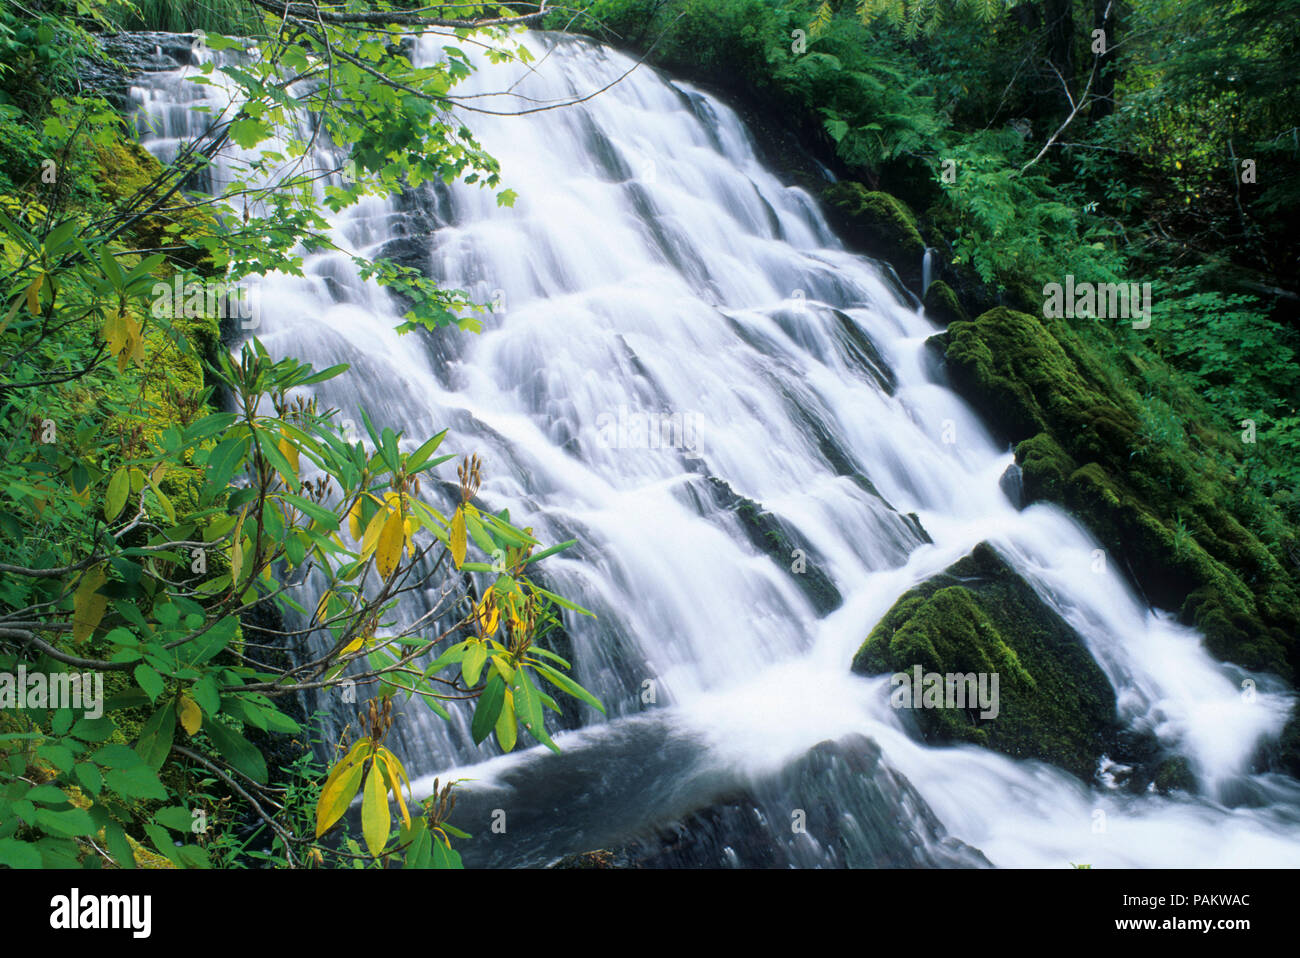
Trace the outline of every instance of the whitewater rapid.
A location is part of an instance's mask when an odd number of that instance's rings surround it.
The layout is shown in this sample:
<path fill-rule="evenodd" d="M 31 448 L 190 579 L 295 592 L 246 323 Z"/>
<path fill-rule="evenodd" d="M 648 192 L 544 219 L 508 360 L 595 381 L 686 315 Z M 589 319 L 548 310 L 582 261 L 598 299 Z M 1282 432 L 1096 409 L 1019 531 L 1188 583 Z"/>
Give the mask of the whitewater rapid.
<path fill-rule="evenodd" d="M 1279 733 L 1294 702 L 1281 681 L 1213 661 L 1196 633 L 1141 602 L 1085 529 L 1053 505 L 1016 509 L 999 484 L 1013 457 L 949 388 L 925 341 L 939 330 L 883 268 L 842 248 L 806 191 L 784 185 L 762 166 L 741 120 L 718 99 L 587 40 L 531 34 L 532 66 L 486 64 L 458 91 L 499 112 L 581 98 L 628 74 L 604 93 L 579 104 L 527 116 L 465 116 L 519 198 L 513 209 L 499 207 L 492 192 L 461 184 L 362 202 L 334 219 L 335 241 L 346 250 L 401 254 L 446 285 L 495 305 L 481 333 L 395 334 L 400 308 L 338 252 L 307 254 L 304 277 L 274 275 L 259 284 L 259 335 L 270 350 L 317 363 L 351 362 L 352 373 L 319 389 L 320 399 L 359 420 L 358 408 L 419 438 L 449 427 L 444 449 L 484 457 L 483 503 L 533 528 L 544 543 L 578 538 L 578 549 L 543 562 L 548 585 L 598 614 L 566 620 L 578 679 L 607 703 L 609 721 L 584 708 L 583 727 L 556 735 L 564 757 L 533 749 L 502 757 L 471 743 L 465 710 L 448 723 L 409 705 L 393 736 L 418 785 L 463 778 L 467 863 L 527 865 L 625 840 L 776 776 L 820 742 L 860 733 L 880 746 L 882 765 L 907 780 L 941 827 L 927 830 L 924 809 L 905 808 L 923 864 L 944 831 L 999 866 L 1300 866 L 1300 787 L 1293 779 L 1250 771 L 1259 746 Z M 968 746 L 931 748 L 910 738 L 888 700 L 887 679 L 849 673 L 855 649 L 900 594 L 951 563 L 987 540 L 1080 635 L 1117 692 L 1121 720 L 1188 759 L 1201 794 L 1141 795 L 1081 782 L 1060 770 Z M 141 76 L 133 88 L 144 144 L 164 160 L 208 121 L 193 105 L 223 105 L 224 87 L 181 84 L 187 69 Z M 717 479 L 797 532 L 803 556 L 844 598 L 824 615 L 798 579 L 796 556 L 774 558 L 750 542 Z M 686 426 L 676 448 L 650 448 L 610 425 L 631 415 L 677 417 Z M 843 862 L 817 836 L 792 864 Z M 485 815 L 499 807 L 515 825 L 495 845 Z M 247 156 L 220 157 L 213 179 L 232 176 Z M 851 808 L 855 784 L 837 780 L 838 798 Z M 431 41 L 416 56 L 439 55 Z"/>

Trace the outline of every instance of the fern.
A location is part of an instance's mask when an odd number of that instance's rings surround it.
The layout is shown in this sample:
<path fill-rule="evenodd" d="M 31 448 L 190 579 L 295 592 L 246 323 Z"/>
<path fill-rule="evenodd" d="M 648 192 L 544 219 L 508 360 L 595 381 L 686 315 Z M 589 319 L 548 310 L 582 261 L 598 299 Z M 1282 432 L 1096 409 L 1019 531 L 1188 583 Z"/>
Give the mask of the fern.
<path fill-rule="evenodd" d="M 831 24 L 833 12 L 829 2 L 823 2 L 816 11 L 813 19 L 809 25 L 808 30 L 810 37 L 817 38 L 824 34 Z"/>

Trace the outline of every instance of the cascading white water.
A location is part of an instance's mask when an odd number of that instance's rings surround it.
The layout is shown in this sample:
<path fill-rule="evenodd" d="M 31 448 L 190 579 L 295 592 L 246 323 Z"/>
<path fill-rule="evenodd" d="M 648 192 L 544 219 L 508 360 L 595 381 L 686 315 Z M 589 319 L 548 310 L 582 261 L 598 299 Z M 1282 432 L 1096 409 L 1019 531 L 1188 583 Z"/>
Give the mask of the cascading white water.
<path fill-rule="evenodd" d="M 481 334 L 395 335 L 398 308 L 338 253 L 307 256 L 305 278 L 270 276 L 262 286 L 259 334 L 270 349 L 321 364 L 351 362 L 351 375 L 322 387 L 321 398 L 355 416 L 358 407 L 419 437 L 450 427 L 444 448 L 484 456 L 483 502 L 534 528 L 544 543 L 579 538 L 579 551 L 543 562 L 547 582 L 600 616 L 568 622 L 578 678 L 608 704 L 611 720 L 560 735 L 561 759 L 534 750 L 489 759 L 469 742 L 466 714 L 447 724 L 413 707 L 398 725 L 409 768 L 468 780 L 467 814 L 503 806 L 517 815 L 509 853 L 469 849 L 467 860 L 533 863 L 612 842 L 779 771 L 821 741 L 861 732 L 881 745 L 885 765 L 905 777 L 949 833 L 1001 865 L 1300 865 L 1300 785 L 1283 776 L 1250 774 L 1257 746 L 1280 730 L 1294 702 L 1281 683 L 1257 674 L 1253 701 L 1239 694 L 1243 670 L 1212 661 L 1194 632 L 1140 603 L 1116 571 L 1093 560 L 1095 541 L 1061 510 L 1040 504 L 1018 512 L 998 484 L 1011 458 L 943 381 L 923 343 L 937 328 L 902 299 L 874 263 L 844 251 L 805 192 L 782 185 L 760 165 L 739 118 L 717 99 L 641 66 L 603 94 L 576 105 L 523 117 L 474 114 L 467 120 L 520 200 L 502 210 L 489 192 L 460 184 L 399 201 L 367 200 L 336 219 L 337 240 L 344 248 L 402 253 L 443 282 L 497 306 Z M 931 748 L 911 740 L 887 700 L 886 679 L 854 677 L 847 668 L 858 645 L 901 592 L 941 570 L 987 539 L 1079 633 L 1118 693 L 1121 719 L 1189 758 L 1203 797 L 1141 795 L 1084 785 L 1062 771 L 971 747 Z M 484 65 L 459 92 L 484 94 L 473 103 L 502 112 L 589 95 L 631 69 L 629 58 L 589 41 L 533 34 L 534 67 Z M 221 97 L 220 86 L 180 93 L 179 73 L 145 75 L 133 92 L 149 119 L 144 144 L 163 157 L 210 120 L 191 101 Z M 789 558 L 757 549 L 736 516 L 734 494 L 759 503 L 799 537 L 802 559 L 844 598 L 826 615 Z M 666 448 L 640 429 L 658 415 L 677 417 Z M 486 833 L 486 819 L 461 825 Z"/>

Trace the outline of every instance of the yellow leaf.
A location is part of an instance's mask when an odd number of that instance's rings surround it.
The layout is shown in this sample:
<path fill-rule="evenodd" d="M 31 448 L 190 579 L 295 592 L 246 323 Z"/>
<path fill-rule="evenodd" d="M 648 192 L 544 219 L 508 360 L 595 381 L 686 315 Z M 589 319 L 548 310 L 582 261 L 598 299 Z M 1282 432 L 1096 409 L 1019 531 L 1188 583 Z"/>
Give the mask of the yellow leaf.
<path fill-rule="evenodd" d="M 134 359 L 142 366 L 144 361 L 143 336 L 140 325 L 128 311 L 112 310 L 106 318 L 101 333 L 109 347 L 110 353 L 116 357 L 119 373 L 124 371 L 130 360 Z"/>
<path fill-rule="evenodd" d="M 363 562 L 374 552 L 378 545 L 380 536 L 389 514 L 382 508 L 377 511 L 368 524 L 361 542 L 361 558 Z"/>
<path fill-rule="evenodd" d="M 238 584 L 244 561 L 242 529 L 247 511 L 247 506 L 241 512 L 234 531 L 231 552 L 231 582 L 233 587 Z"/>
<path fill-rule="evenodd" d="M 376 562 L 381 578 L 386 581 L 397 568 L 400 560 L 404 536 L 404 524 L 400 509 L 390 512 L 380 532 L 376 553 Z"/>
<path fill-rule="evenodd" d="M 177 710 L 180 723 L 188 735 L 192 736 L 197 733 L 201 726 L 202 718 L 199 706 L 188 694 L 181 694 Z"/>
<path fill-rule="evenodd" d="M 467 545 L 467 529 L 462 505 L 457 510 L 452 520 L 450 531 L 450 548 L 455 566 L 459 569 L 465 560 Z"/>
<path fill-rule="evenodd" d="M 499 610 L 494 598 L 493 590 L 489 589 L 485 593 L 476 610 L 477 622 L 484 637 L 490 637 L 494 635 L 497 629 L 500 616 Z"/>
<path fill-rule="evenodd" d="M 373 763 L 366 778 L 362 810 L 362 830 L 366 845 L 372 856 L 378 857 L 386 844 L 391 828 L 391 814 L 388 804 L 384 779 L 377 763 Z"/>
<path fill-rule="evenodd" d="M 73 638 L 77 642 L 82 642 L 91 635 L 102 619 L 106 611 L 107 597 L 98 594 L 98 589 L 105 584 L 107 578 L 102 566 L 96 566 L 84 574 L 74 594 Z"/>
<path fill-rule="evenodd" d="M 29 286 L 26 293 L 27 303 L 29 313 L 33 315 L 39 315 L 40 310 L 39 295 L 44 281 L 45 275 L 41 272 L 33 280 Z"/>
<path fill-rule="evenodd" d="M 330 828 L 345 813 L 361 782 L 364 765 L 361 749 L 368 741 L 363 739 L 356 743 L 346 756 L 331 770 L 318 800 L 316 834 L 317 838 Z"/>
<path fill-rule="evenodd" d="M 360 525 L 362 512 L 362 497 L 358 496 L 347 515 L 349 532 L 354 540 L 360 540 L 362 536 L 363 532 Z"/>
<path fill-rule="evenodd" d="M 278 448 L 281 453 L 289 463 L 293 471 L 295 480 L 298 477 L 300 465 L 299 450 L 297 446 L 292 443 L 287 435 L 283 434 L 278 444 Z"/>
<path fill-rule="evenodd" d="M 101 328 L 101 334 L 108 346 L 111 354 L 115 356 L 122 352 L 125 346 L 126 335 L 121 312 L 115 309 L 108 313 Z"/>
<path fill-rule="evenodd" d="M 0 323 L 0 334 L 6 329 L 17 313 L 22 303 L 22 300 L 16 300 L 6 316 Z"/>
<path fill-rule="evenodd" d="M 378 758 L 384 762 L 388 775 L 388 785 L 397 798 L 404 825 L 408 830 L 411 826 L 411 821 L 408 809 L 401 789 L 404 772 L 395 756 L 386 749 L 379 749 Z M 398 774 L 401 768 L 401 775 Z"/>
<path fill-rule="evenodd" d="M 137 364 L 143 367 L 145 358 L 143 329 L 130 313 L 126 313 L 124 319 L 129 334 L 128 353 L 129 358 L 135 360 Z"/>

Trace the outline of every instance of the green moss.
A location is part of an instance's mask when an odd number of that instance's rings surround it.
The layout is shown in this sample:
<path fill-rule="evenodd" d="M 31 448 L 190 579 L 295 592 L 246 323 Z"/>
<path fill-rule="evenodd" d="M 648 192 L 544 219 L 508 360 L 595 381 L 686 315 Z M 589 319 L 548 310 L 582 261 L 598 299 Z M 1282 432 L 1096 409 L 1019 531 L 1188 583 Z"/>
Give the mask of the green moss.
<path fill-rule="evenodd" d="M 854 659 L 853 670 L 861 673 L 910 672 L 919 665 L 924 673 L 998 673 L 999 712 L 995 718 L 980 719 L 978 709 L 917 709 L 913 712 L 925 739 L 938 742 L 971 742 L 1020 758 L 1038 758 L 1090 780 L 1102 753 L 1113 751 L 1118 730 L 1113 689 L 1079 638 L 987 544 L 980 543 L 973 552 L 937 576 L 904 594 L 871 632 Z"/>
<path fill-rule="evenodd" d="M 951 287 L 942 280 L 934 280 L 924 294 L 923 305 L 929 317 L 942 325 L 946 326 L 956 321 L 965 321 L 969 318 Z"/>
<path fill-rule="evenodd" d="M 183 427 L 213 410 L 203 401 L 207 384 L 202 361 L 212 362 L 221 346 L 220 319 L 201 315 L 174 319 L 171 332 L 161 329 L 155 319 L 145 318 L 145 363 L 139 379 L 139 408 L 144 411 L 143 437 L 154 443 L 169 426 Z M 168 281 L 177 270 L 191 270 L 203 276 L 215 271 L 209 255 L 193 247 L 191 240 L 214 233 L 218 224 L 207 212 L 190 205 L 179 194 L 168 201 L 166 211 L 140 218 L 126 227 L 122 241 L 137 250 L 165 250 L 168 258 L 158 269 L 159 280 Z M 154 157 L 134 140 L 122 138 L 96 147 L 94 179 L 101 200 L 116 207 L 125 204 L 161 174 L 162 167 Z M 172 467 L 161 479 L 160 486 L 180 516 L 196 510 L 201 473 L 187 462 L 183 468 Z M 105 428 L 118 431 L 127 442 L 136 422 L 113 417 Z"/>
<path fill-rule="evenodd" d="M 1070 510 L 1085 523 L 1153 604 L 1176 611 L 1182 621 L 1203 630 L 1211 653 L 1250 668 L 1265 669 L 1290 677 L 1300 668 L 1296 638 L 1300 633 L 1300 590 L 1294 576 L 1250 529 L 1260 518 L 1244 510 L 1220 459 L 1198 449 L 1197 435 L 1184 426 L 1187 414 L 1145 403 L 1118 372 L 1106 369 L 1083 340 L 1062 324 L 999 306 L 972 321 L 953 322 L 944 335 L 945 357 L 952 384 L 981 410 L 995 430 L 1016 445 L 1027 499 L 1053 501 Z"/>
<path fill-rule="evenodd" d="M 1179 756 L 1173 756 L 1162 761 L 1157 769 L 1154 780 L 1155 787 L 1160 793 L 1165 794 L 1175 790 L 1194 791 L 1196 787 L 1196 782 L 1189 763 L 1185 757 Z"/>
<path fill-rule="evenodd" d="M 915 217 L 902 201 L 887 193 L 869 190 L 859 182 L 841 181 L 826 188 L 822 194 L 828 217 L 835 228 L 849 243 L 873 256 L 890 262 L 905 280 L 916 282 L 926 245 L 916 225 Z"/>
<path fill-rule="evenodd" d="M 198 237 L 213 235 L 218 229 L 215 219 L 201 208 L 190 205 L 181 195 L 177 194 L 168 200 L 163 210 L 134 221 L 126 231 L 136 249 L 166 250 L 173 265 L 194 270 L 206 276 L 217 272 L 209 253 L 198 248 L 191 242 Z M 137 142 L 123 138 L 108 145 L 94 148 L 98 169 L 92 172 L 100 199 L 115 207 L 124 205 L 141 190 L 146 188 L 163 171 L 159 162 Z"/>

